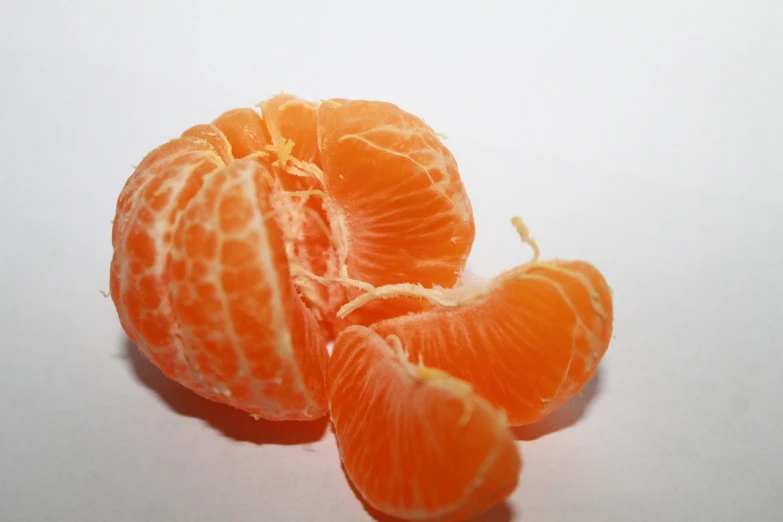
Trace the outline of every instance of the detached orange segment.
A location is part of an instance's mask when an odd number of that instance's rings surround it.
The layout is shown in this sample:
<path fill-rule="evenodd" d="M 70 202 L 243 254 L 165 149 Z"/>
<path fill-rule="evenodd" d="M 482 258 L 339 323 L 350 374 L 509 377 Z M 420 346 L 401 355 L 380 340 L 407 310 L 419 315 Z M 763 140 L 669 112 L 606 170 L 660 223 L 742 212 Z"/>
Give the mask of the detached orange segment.
<path fill-rule="evenodd" d="M 410 363 L 396 337 L 384 339 L 366 327 L 352 326 L 343 331 L 337 338 L 328 371 L 328 392 L 331 415 L 342 461 L 348 476 L 359 492 L 370 505 L 382 512 L 401 519 L 451 521 L 464 520 L 479 515 L 507 498 L 517 486 L 521 460 L 505 418 L 466 384 L 442 372 Z"/>
<path fill-rule="evenodd" d="M 208 145 L 211 150 L 220 157 L 223 162 L 227 164 L 234 160 L 231 144 L 226 136 L 218 127 L 213 124 L 198 124 L 186 130 L 180 137 L 187 139 L 190 138 L 200 140 Z"/>
<path fill-rule="evenodd" d="M 206 156 L 214 156 L 215 165 L 223 165 L 232 160 L 230 147 L 224 137 L 223 142 L 208 135 L 210 132 L 201 127 L 209 126 L 194 126 L 180 136 L 165 143 L 155 148 L 144 157 L 126 182 L 118 198 L 115 218 L 112 233 L 114 243 L 117 235 L 122 235 L 124 228 L 128 222 L 127 216 L 131 213 L 137 196 L 148 180 L 158 175 L 161 169 L 165 169 L 169 163 L 185 155 L 192 153 L 199 153 Z"/>
<path fill-rule="evenodd" d="M 476 288 L 463 288 L 443 293 L 446 299 L 454 298 L 454 305 L 443 305 L 421 314 L 395 318 L 373 325 L 372 329 L 382 337 L 396 335 L 409 352 L 411 359 L 442 370 L 473 385 L 476 392 L 507 413 L 511 425 L 529 424 L 542 419 L 580 391 L 594 375 L 610 343 L 613 326 L 613 305 L 610 289 L 601 273 L 591 264 L 580 261 L 548 261 L 532 263 L 515 268 Z"/>
<path fill-rule="evenodd" d="M 325 374 L 328 356 L 318 324 L 292 284 L 284 241 L 269 200 L 269 170 L 260 162 L 248 159 L 225 164 L 223 158 L 236 153 L 237 147 L 214 132 L 217 126 L 190 129 L 187 136 L 154 150 L 131 177 L 119 199 L 113 234 L 114 254 L 111 271 L 111 294 L 124 329 L 144 354 L 170 378 L 211 400 L 222 402 L 264 418 L 275 420 L 309 420 L 326 415 Z M 202 150 L 193 150 L 195 142 Z"/>
<path fill-rule="evenodd" d="M 371 101 L 333 99 L 321 103 L 318 110 L 318 138 L 326 190 L 332 200 L 332 219 L 345 236 L 347 247 L 347 276 L 377 286 L 399 283 L 452 287 L 463 269 L 475 237 L 472 209 L 454 158 L 432 129 L 419 118 L 389 103 Z M 413 311 L 419 311 L 428 307 L 426 302 L 408 297 L 370 304 L 353 314 L 350 320 L 363 324 Z"/>

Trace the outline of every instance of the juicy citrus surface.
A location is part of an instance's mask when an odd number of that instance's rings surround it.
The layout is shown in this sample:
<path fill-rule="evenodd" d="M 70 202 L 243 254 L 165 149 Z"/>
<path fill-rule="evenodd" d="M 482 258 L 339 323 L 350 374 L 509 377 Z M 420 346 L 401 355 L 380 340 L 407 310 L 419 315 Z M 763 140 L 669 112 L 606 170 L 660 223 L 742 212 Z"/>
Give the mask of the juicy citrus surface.
<path fill-rule="evenodd" d="M 365 327 L 353 326 L 343 331 L 336 341 L 328 372 L 328 392 L 331 416 L 346 473 L 364 498 L 375 508 L 397 517 L 413 520 L 462 520 L 479 514 L 505 499 L 516 487 L 521 464 L 514 440 L 503 416 L 466 384 L 442 372 L 411 364 L 392 340 L 387 341 Z"/>
<path fill-rule="evenodd" d="M 274 420 L 318 418 L 326 413 L 324 378 L 327 357 L 325 341 L 311 312 L 305 307 L 291 282 L 283 238 L 275 220 L 268 217 L 272 209 L 269 203 L 268 173 L 262 163 L 248 159 L 225 164 L 205 140 L 201 151 L 192 151 L 192 137 L 168 144 L 169 152 L 144 166 L 129 182 L 119 204 L 124 206 L 114 225 L 114 253 L 111 271 L 111 293 L 124 329 L 145 355 L 168 376 L 205 397 L 239 407 L 251 413 Z"/>
<path fill-rule="evenodd" d="M 348 243 L 347 276 L 378 286 L 397 283 L 450 287 L 455 284 L 464 266 L 474 240 L 475 230 L 470 202 L 459 175 L 455 159 L 434 132 L 419 118 L 387 103 L 336 99 L 321 103 L 318 114 L 318 139 L 325 179 L 324 187 L 333 199 L 335 212 L 342 220 Z M 353 314 L 349 321 L 363 324 L 427 308 L 428 302 L 413 298 L 397 298 L 370 304 Z"/>
<path fill-rule="evenodd" d="M 132 174 L 119 197 L 112 235 L 114 251 L 111 273 L 111 292 L 125 331 L 148 358 L 172 378 L 204 396 L 270 419 L 306 419 L 325 414 L 323 373 L 325 365 L 324 344 L 346 325 L 335 313 L 357 290 L 344 287 L 347 278 L 374 284 L 414 281 L 426 286 L 451 284 L 462 268 L 473 240 L 472 214 L 452 157 L 421 120 L 388 103 L 339 100 L 317 104 L 282 94 L 259 104 L 259 110 L 243 108 L 226 111 L 209 124 L 199 124 L 150 152 Z M 429 307 L 422 299 L 402 298 L 364 309 L 350 320 L 362 324 Z M 353 149 L 352 142 L 374 145 L 364 150 Z M 381 190 L 391 203 L 378 205 Z M 424 239 L 422 222 L 432 218 Z M 371 193 L 364 205 L 360 198 Z"/>
<path fill-rule="evenodd" d="M 381 512 L 409 520 L 462 520 L 482 513 L 503 500 L 516 488 L 521 462 L 509 426 L 537 422 L 581 390 L 594 375 L 613 335 L 612 293 L 599 270 L 582 261 L 539 261 L 537 245 L 534 259 L 477 286 L 459 286 L 475 234 L 472 210 L 454 157 L 424 120 L 385 102 L 337 99 L 316 103 L 281 94 L 250 108 L 228 110 L 210 123 L 196 125 L 150 152 L 130 176 L 118 198 L 112 232 L 111 295 L 126 334 L 164 374 L 204 397 L 271 420 L 311 420 L 330 413 L 346 473 L 367 502 Z M 336 339 L 330 360 L 325 343 Z M 522 222 L 515 225 L 527 242 Z"/>
<path fill-rule="evenodd" d="M 424 313 L 391 319 L 371 326 L 380 336 L 397 335 L 408 350 L 412 359 L 443 370 L 472 384 L 477 392 L 505 411 L 512 425 L 532 423 L 540 420 L 581 390 L 595 373 L 611 339 L 613 310 L 610 289 L 600 272 L 587 262 L 539 262 L 511 270 L 462 298 L 463 302 L 454 306 L 441 306 Z"/>

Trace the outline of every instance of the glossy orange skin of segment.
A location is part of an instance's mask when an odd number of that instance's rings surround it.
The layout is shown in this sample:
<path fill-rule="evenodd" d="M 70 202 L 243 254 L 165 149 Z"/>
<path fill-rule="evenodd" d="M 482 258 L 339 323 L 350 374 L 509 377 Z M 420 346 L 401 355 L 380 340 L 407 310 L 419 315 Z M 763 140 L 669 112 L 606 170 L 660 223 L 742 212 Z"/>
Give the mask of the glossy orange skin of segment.
<path fill-rule="evenodd" d="M 517 485 L 521 462 L 513 437 L 502 415 L 466 385 L 440 372 L 433 377 L 431 372 L 402 361 L 399 354 L 383 339 L 365 327 L 351 326 L 338 336 L 329 365 L 328 390 L 331 416 L 342 460 L 347 474 L 359 492 L 369 504 L 383 513 L 409 520 L 457 521 L 477 516 L 508 497 Z"/>
<path fill-rule="evenodd" d="M 613 305 L 610 289 L 601 273 L 590 264 L 580 261 L 560 261 L 531 264 L 511 270 L 492 281 L 465 302 L 456 306 L 440 306 L 421 314 L 395 318 L 373 325 L 372 329 L 382 336 L 397 335 L 409 352 L 411 359 L 442 370 L 473 385 L 475 391 L 506 412 L 511 426 L 539 421 L 580 391 L 593 376 L 610 343 L 613 326 Z"/>
<path fill-rule="evenodd" d="M 430 288 L 435 286 L 450 287 L 456 283 L 472 247 L 475 235 L 472 209 L 454 158 L 432 129 L 419 118 L 389 103 L 334 99 L 322 103 L 318 110 L 318 141 L 325 180 L 325 189 L 334 202 L 335 215 L 343 216 L 348 245 L 347 276 L 378 286 L 400 283 L 418 284 Z M 351 314 L 347 321 L 366 325 L 382 319 L 429 308 L 429 303 L 418 298 L 402 297 L 371 303 Z M 354 297 L 360 292 L 350 289 L 349 296 Z"/>
<path fill-rule="evenodd" d="M 271 420 L 304 420 L 322 417 L 326 412 L 324 374 L 328 358 L 324 338 L 312 314 L 302 302 L 292 284 L 281 230 L 274 219 L 263 217 L 271 213 L 268 181 L 271 175 L 267 166 L 253 159 L 232 162 L 232 148 L 218 126 L 197 126 L 150 153 L 132 175 L 119 198 L 113 233 L 114 253 L 111 270 L 111 294 L 124 330 L 145 355 L 169 377 L 205 397 Z M 220 125 L 227 129 L 225 117 Z"/>

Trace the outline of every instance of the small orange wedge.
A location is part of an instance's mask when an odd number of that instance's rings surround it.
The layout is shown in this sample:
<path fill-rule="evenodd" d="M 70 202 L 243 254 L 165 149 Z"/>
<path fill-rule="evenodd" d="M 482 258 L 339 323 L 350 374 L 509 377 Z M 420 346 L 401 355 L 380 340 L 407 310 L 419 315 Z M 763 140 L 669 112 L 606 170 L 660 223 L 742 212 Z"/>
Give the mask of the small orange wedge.
<path fill-rule="evenodd" d="M 331 416 L 342 462 L 349 478 L 363 498 L 375 509 L 398 518 L 413 520 L 457 521 L 479 515 L 507 498 L 517 485 L 521 462 L 514 440 L 503 415 L 470 389 L 469 385 L 443 372 L 410 363 L 397 339 L 393 336 L 384 339 L 366 327 L 351 325 L 338 336 L 328 369 L 328 393 Z"/>

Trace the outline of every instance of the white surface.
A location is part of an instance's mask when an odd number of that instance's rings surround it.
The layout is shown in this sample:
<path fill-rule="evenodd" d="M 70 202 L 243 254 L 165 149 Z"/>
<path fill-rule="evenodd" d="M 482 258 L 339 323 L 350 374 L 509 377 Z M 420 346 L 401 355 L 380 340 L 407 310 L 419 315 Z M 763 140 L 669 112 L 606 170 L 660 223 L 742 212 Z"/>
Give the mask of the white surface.
<path fill-rule="evenodd" d="M 783 224 L 783 9 L 781 2 L 491 2 L 472 7 L 421 2 L 362 3 L 358 12 L 334 2 L 292 3 L 147 2 L 123 7 L 97 2 L 3 2 L 0 11 L 0 349 L 0 521 L 361 521 L 370 519 L 346 483 L 331 434 L 323 424 L 305 437 L 282 426 L 257 422 L 198 399 L 165 379 L 127 347 L 111 303 L 97 292 L 108 287 L 112 207 L 132 165 L 157 144 L 232 107 L 252 104 L 281 90 L 316 99 L 336 96 L 387 99 L 417 114 L 449 136 L 474 205 L 478 231 L 471 267 L 487 276 L 528 256 L 507 221 L 512 214 L 523 215 L 546 255 L 589 259 L 603 270 L 616 292 L 616 336 L 591 391 L 539 428 L 520 430 L 525 469 L 510 503 L 487 519 L 495 521 L 773 521 L 783 507 L 783 416 Z M 295 437 L 312 441 L 306 445 L 280 444 Z"/>

